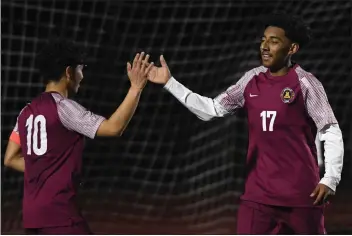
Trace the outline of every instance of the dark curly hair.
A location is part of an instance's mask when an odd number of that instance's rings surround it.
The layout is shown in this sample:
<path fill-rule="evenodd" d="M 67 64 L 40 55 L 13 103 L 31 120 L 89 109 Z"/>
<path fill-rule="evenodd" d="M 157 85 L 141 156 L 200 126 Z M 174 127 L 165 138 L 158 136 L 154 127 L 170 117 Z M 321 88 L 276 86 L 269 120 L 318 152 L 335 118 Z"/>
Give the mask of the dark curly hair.
<path fill-rule="evenodd" d="M 84 52 L 76 45 L 73 42 L 62 39 L 50 39 L 47 43 L 37 55 L 36 60 L 36 65 L 39 70 L 41 75 L 46 83 L 50 81 L 54 81 L 56 82 L 60 80 L 65 71 L 68 66 L 74 68 L 78 65 L 84 64 Z"/>
<path fill-rule="evenodd" d="M 289 14 L 282 12 L 278 12 L 273 14 L 272 15 L 263 17 L 265 29 L 270 26 L 273 26 L 278 27 L 284 30 L 285 32 L 286 37 L 290 39 L 293 42 L 299 44 L 300 48 L 304 47 L 310 43 L 311 39 L 311 31 L 309 27 L 303 20 L 303 19 L 297 16 L 293 16 Z"/>

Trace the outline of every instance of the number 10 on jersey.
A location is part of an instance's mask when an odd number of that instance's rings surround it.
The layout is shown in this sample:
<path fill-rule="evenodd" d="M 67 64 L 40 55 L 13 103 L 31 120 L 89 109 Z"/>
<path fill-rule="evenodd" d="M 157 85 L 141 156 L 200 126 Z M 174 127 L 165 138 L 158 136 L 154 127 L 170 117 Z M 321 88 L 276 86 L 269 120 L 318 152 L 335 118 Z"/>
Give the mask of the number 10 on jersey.
<path fill-rule="evenodd" d="M 275 120 L 277 113 L 276 111 L 263 111 L 260 114 L 261 119 L 262 117 L 262 125 L 263 131 L 268 131 L 273 131 L 273 128 Z M 268 128 L 267 126 L 267 121 L 269 118 L 269 126 Z"/>
<path fill-rule="evenodd" d="M 39 115 L 34 118 L 31 114 L 26 121 L 27 133 L 27 155 L 31 155 L 32 153 L 32 148 L 34 153 L 38 156 L 45 154 L 47 150 L 47 139 L 46 124 L 46 120 L 44 116 L 43 115 Z M 40 145 L 38 145 L 38 140 L 39 142 Z M 33 129 L 34 126 L 34 131 Z M 38 136 L 39 133 L 39 138 Z M 33 139 L 33 144 L 32 142 Z"/>

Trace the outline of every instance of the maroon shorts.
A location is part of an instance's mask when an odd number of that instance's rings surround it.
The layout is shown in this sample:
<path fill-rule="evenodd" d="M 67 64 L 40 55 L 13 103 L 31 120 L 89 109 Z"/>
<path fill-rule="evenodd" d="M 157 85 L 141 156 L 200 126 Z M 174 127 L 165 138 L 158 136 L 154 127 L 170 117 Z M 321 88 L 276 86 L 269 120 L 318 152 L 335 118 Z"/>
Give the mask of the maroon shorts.
<path fill-rule="evenodd" d="M 43 228 L 29 228 L 25 229 L 26 233 L 26 234 L 35 235 L 83 235 L 92 234 L 92 233 L 89 228 L 89 227 L 85 221 L 81 221 L 83 222 L 78 222 L 68 226 L 51 227 Z"/>
<path fill-rule="evenodd" d="M 326 234 L 324 226 L 324 209 L 315 207 L 282 207 L 266 205 L 247 201 L 242 201 L 239 207 L 237 221 L 237 234 L 310 234 Z"/>

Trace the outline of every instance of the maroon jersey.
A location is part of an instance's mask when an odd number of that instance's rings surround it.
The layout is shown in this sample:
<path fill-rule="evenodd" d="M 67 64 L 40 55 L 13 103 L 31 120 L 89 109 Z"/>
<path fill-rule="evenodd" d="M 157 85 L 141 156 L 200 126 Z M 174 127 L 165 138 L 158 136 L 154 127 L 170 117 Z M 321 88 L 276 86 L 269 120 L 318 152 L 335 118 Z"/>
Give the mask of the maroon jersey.
<path fill-rule="evenodd" d="M 64 226 L 83 220 L 75 203 L 77 186 L 80 182 L 80 176 L 82 160 L 82 154 L 84 146 L 84 136 L 94 138 L 97 130 L 104 118 L 96 115 L 88 111 L 77 103 L 69 99 L 63 97 L 57 93 L 45 93 L 40 95 L 24 108 L 18 117 L 14 132 L 18 132 L 20 139 L 20 143 L 25 162 L 23 208 L 23 223 L 25 228 L 38 228 Z"/>
<path fill-rule="evenodd" d="M 266 67 L 258 67 L 246 73 L 239 82 L 232 86 L 226 91 L 215 98 L 215 102 L 228 112 L 232 112 L 236 109 L 242 107 L 247 111 L 249 131 L 249 144 L 247 158 L 247 174 L 245 184 L 245 189 L 242 199 L 270 205 L 289 206 L 312 206 L 314 200 L 309 196 L 319 182 L 319 171 L 317 163 L 317 151 L 315 145 L 316 130 L 321 130 L 325 125 L 338 123 L 328 102 L 323 86 L 313 75 L 305 71 L 295 64 L 286 75 L 273 77 Z"/>

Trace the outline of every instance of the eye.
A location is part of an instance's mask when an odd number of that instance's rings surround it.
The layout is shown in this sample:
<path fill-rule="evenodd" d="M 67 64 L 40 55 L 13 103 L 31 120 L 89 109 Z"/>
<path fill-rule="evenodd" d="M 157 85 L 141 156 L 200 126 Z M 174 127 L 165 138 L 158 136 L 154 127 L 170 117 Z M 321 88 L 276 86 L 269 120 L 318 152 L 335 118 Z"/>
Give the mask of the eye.
<path fill-rule="evenodd" d="M 271 43 L 275 45 L 279 43 L 278 41 L 271 41 Z"/>

